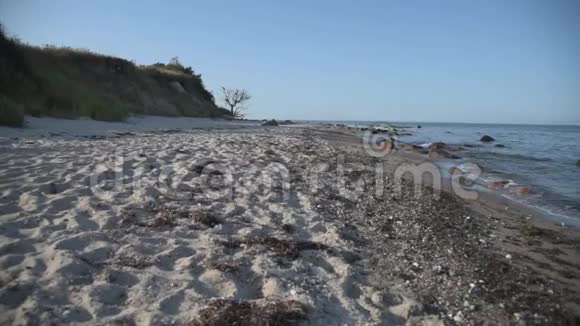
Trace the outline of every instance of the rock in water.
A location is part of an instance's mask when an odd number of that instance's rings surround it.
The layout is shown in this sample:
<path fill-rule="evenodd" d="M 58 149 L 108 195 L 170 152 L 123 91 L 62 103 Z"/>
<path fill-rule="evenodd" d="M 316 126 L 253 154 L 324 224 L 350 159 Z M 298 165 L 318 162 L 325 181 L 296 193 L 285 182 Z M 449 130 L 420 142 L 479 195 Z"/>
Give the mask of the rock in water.
<path fill-rule="evenodd" d="M 577 160 L 576 162 L 576 166 L 579 167 L 580 167 L 580 160 Z"/>
<path fill-rule="evenodd" d="M 526 186 L 516 186 L 511 188 L 510 189 L 510 193 L 518 195 L 522 195 L 529 194 L 530 191 L 528 187 Z"/>
<path fill-rule="evenodd" d="M 267 121 L 262 124 L 262 126 L 279 126 L 278 122 L 274 119 Z"/>
<path fill-rule="evenodd" d="M 460 169 L 454 166 L 448 169 L 448 172 L 452 175 L 459 175 L 463 174 L 463 171 Z"/>
<path fill-rule="evenodd" d="M 495 147 L 500 148 L 505 148 L 505 145 L 501 144 L 496 144 Z"/>
<path fill-rule="evenodd" d="M 485 136 L 481 137 L 480 141 L 483 142 L 492 142 L 496 140 L 492 137 L 488 135 L 483 135 Z"/>
<path fill-rule="evenodd" d="M 428 157 L 431 159 L 458 159 L 461 158 L 448 152 L 444 150 L 440 149 L 431 149 L 428 154 Z"/>
<path fill-rule="evenodd" d="M 423 127 L 420 125 L 417 126 L 418 129 Z"/>
<path fill-rule="evenodd" d="M 437 150 L 442 149 L 447 149 L 448 147 L 448 145 L 442 142 L 436 142 L 429 145 L 428 149 L 435 149 Z"/>

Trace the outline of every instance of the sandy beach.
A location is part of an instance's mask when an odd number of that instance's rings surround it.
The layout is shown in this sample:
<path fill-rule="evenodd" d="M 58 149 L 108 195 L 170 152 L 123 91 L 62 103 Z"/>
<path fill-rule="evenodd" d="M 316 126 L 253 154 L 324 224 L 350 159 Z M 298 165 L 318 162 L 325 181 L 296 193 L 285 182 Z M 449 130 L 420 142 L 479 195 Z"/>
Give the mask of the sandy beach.
<path fill-rule="evenodd" d="M 94 135 L 57 132 L 5 133 L 0 145 L 0 323 L 4 325 L 91 324 L 156 325 L 387 325 L 572 324 L 580 322 L 580 231 L 553 224 L 522 210 L 483 198 L 467 201 L 447 192 L 436 195 L 431 187 L 421 185 L 422 196 L 416 196 L 417 188 L 406 178 L 399 188 L 394 173 L 401 164 L 424 162 L 425 158 L 403 150 L 381 158 L 369 156 L 353 128 L 334 126 L 305 126 L 263 127 L 224 122 L 200 124 L 196 127 L 118 130 Z"/>

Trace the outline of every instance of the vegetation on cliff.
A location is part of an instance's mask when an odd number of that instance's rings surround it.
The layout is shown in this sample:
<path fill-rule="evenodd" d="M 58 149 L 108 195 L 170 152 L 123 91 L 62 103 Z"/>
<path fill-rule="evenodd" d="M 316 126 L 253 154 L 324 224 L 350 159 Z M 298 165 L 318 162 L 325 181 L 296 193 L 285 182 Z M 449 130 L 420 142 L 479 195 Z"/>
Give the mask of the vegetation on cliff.
<path fill-rule="evenodd" d="M 88 117 L 96 120 L 111 121 L 123 121 L 131 114 L 201 117 L 220 117 L 228 114 L 227 110 L 217 107 L 213 94 L 205 88 L 200 74 L 196 74 L 191 67 L 184 67 L 175 57 L 168 64 L 138 65 L 125 59 L 95 53 L 87 50 L 50 46 L 39 47 L 27 45 L 7 36 L 0 28 L 0 125 L 20 126 L 24 123 L 23 115 L 62 117 L 67 118 Z"/>

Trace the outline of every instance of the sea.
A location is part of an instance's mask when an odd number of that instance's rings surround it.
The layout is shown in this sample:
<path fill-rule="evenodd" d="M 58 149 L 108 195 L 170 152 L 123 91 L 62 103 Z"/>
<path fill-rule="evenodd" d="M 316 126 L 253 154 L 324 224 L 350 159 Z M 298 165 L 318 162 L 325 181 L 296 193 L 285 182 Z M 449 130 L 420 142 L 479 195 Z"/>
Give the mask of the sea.
<path fill-rule="evenodd" d="M 580 158 L 580 126 L 568 125 L 529 125 L 507 124 L 477 124 L 455 123 L 387 122 L 392 126 L 407 126 L 406 131 L 410 131 L 411 135 L 398 137 L 400 141 L 426 146 L 434 142 L 442 142 L 454 145 L 464 145 L 464 150 L 454 153 L 462 158 L 453 164 L 470 163 L 476 164 L 483 169 L 482 180 L 504 180 L 508 182 L 504 189 L 493 189 L 501 196 L 541 211 L 548 216 L 565 223 L 580 226 L 580 168 L 575 164 Z M 380 122 L 359 121 L 341 122 L 350 125 L 381 125 Z M 511 190 L 516 186 L 525 186 L 530 192 L 522 194 L 514 194 Z M 484 143 L 479 140 L 484 134 L 495 138 L 494 142 Z"/>

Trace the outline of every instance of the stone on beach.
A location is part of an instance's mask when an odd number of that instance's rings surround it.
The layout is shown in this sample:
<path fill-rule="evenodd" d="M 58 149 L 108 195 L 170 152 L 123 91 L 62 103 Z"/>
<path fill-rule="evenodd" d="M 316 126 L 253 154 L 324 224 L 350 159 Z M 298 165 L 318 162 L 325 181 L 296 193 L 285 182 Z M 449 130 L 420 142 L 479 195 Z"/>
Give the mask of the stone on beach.
<path fill-rule="evenodd" d="M 401 149 L 406 150 L 423 150 L 423 147 L 414 144 L 406 143 L 402 143 L 399 145 Z"/>
<path fill-rule="evenodd" d="M 457 167 L 453 166 L 448 169 L 448 172 L 452 175 L 459 175 L 465 173 L 462 170 Z"/>
<path fill-rule="evenodd" d="M 490 189 L 497 190 L 505 188 L 506 185 L 509 184 L 510 181 L 509 180 L 499 179 L 493 179 L 486 182 L 486 186 Z"/>
<path fill-rule="evenodd" d="M 262 126 L 279 126 L 278 122 L 274 119 L 267 121 L 262 124 Z"/>
<path fill-rule="evenodd" d="M 529 187 L 525 186 L 515 186 L 510 188 L 510 193 L 520 195 L 529 194 Z"/>
<path fill-rule="evenodd" d="M 442 149 L 447 149 L 449 147 L 446 143 L 440 142 L 437 142 L 430 144 L 428 148 L 431 149 L 439 150 Z"/>
<path fill-rule="evenodd" d="M 428 154 L 428 157 L 431 159 L 459 159 L 459 157 L 444 150 L 440 149 L 431 149 Z"/>
<path fill-rule="evenodd" d="M 496 140 L 492 137 L 488 135 L 485 135 L 481 137 L 480 141 L 483 142 L 492 142 Z"/>

